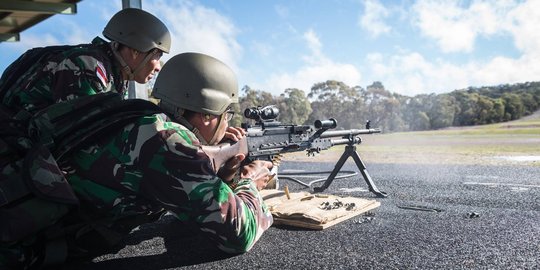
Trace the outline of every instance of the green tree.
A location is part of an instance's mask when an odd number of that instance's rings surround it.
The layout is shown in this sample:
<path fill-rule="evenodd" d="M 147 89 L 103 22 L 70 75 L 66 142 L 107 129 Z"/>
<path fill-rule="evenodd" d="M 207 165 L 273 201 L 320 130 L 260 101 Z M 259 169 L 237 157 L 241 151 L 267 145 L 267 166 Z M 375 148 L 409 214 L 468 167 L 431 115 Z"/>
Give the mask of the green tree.
<path fill-rule="evenodd" d="M 389 91 L 385 89 L 382 83 L 377 81 L 371 85 L 367 86 L 366 91 L 363 91 L 362 96 L 364 103 L 366 106 L 366 117 L 372 122 L 373 126 L 381 127 L 384 131 L 397 131 L 402 129 L 405 125 L 400 108 L 400 100 Z"/>
<path fill-rule="evenodd" d="M 428 94 L 421 94 L 413 97 L 408 97 L 404 96 L 400 97 L 401 103 L 401 110 L 404 123 L 404 130 L 427 130 L 431 128 L 430 123 L 429 117 L 426 112 L 430 110 L 432 101 L 435 96 L 434 94 L 426 95 Z"/>
<path fill-rule="evenodd" d="M 454 122 L 454 125 L 461 126 L 469 125 L 473 125 L 478 122 L 478 112 L 479 110 L 477 101 L 479 96 L 478 93 L 462 91 L 455 91 L 450 94 L 455 97 L 456 100 L 459 105 L 459 111 L 456 115 Z"/>
<path fill-rule="evenodd" d="M 506 121 L 518 119 L 523 116 L 525 109 L 525 108 L 521 99 L 518 94 L 510 93 L 504 93 L 502 97 L 505 102 L 505 113 L 504 120 Z"/>
<path fill-rule="evenodd" d="M 523 91 L 519 96 L 522 101 L 524 108 L 524 115 L 529 115 L 535 112 L 538 108 L 538 101 L 536 101 L 532 93 Z"/>
<path fill-rule="evenodd" d="M 284 123 L 289 123 L 296 124 L 300 125 L 305 123 L 312 111 L 312 108 L 309 101 L 306 96 L 304 91 L 299 89 L 293 88 L 288 88 L 280 97 L 279 107 L 280 111 L 280 120 Z"/>
<path fill-rule="evenodd" d="M 316 84 L 312 87 L 308 97 L 312 101 L 312 108 L 313 110 L 307 121 L 312 124 L 315 120 L 322 120 L 332 118 L 337 119 L 339 128 L 349 129 L 352 126 L 357 126 L 359 121 L 358 116 L 357 118 L 361 106 L 358 102 L 360 98 L 360 92 L 361 88 L 357 87 L 351 87 L 342 82 L 331 80 Z"/>
<path fill-rule="evenodd" d="M 420 111 L 418 111 L 415 116 L 415 119 L 413 123 L 412 130 L 427 130 L 431 129 L 430 119 L 426 112 Z"/>
<path fill-rule="evenodd" d="M 493 100 L 488 97 L 481 95 L 479 95 L 477 99 L 477 110 L 478 108 L 477 115 L 477 120 L 474 124 L 476 125 L 481 124 L 486 124 L 490 123 L 491 119 L 491 113 L 493 112 L 494 108 L 494 104 Z"/>
<path fill-rule="evenodd" d="M 496 123 L 504 121 L 505 111 L 505 103 L 503 99 L 501 98 L 495 98 L 497 99 L 493 99 L 493 106 L 492 110 L 489 113 L 489 119 L 488 123 Z"/>
<path fill-rule="evenodd" d="M 453 96 L 446 94 L 441 94 L 443 95 L 438 95 L 433 98 L 433 102 L 429 111 L 430 129 L 438 129 L 448 127 L 452 125 L 457 111 L 459 111 L 458 106 L 456 100 Z"/>

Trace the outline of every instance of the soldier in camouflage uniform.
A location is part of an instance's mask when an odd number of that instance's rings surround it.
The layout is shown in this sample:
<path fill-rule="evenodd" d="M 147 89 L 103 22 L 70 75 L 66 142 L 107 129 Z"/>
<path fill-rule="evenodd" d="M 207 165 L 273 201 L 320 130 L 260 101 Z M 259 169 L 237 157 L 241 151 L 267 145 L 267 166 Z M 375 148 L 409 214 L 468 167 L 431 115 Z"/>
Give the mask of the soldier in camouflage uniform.
<path fill-rule="evenodd" d="M 26 130 L 15 130 L 7 124 L 25 122 L 38 111 L 60 102 L 91 96 L 100 93 L 117 93 L 124 97 L 126 81 L 148 82 L 161 68 L 159 60 L 162 54 L 169 52 L 171 43 L 170 33 L 165 25 L 153 15 L 140 9 L 124 9 L 115 14 L 109 21 L 103 30 L 103 34 L 110 42 L 97 37 L 89 44 L 54 46 L 31 49 L 8 67 L 0 79 L 0 120 L 2 124 L 0 142 L 0 204 L 1 208 L 0 239 L 0 268 L 4 269 L 6 263 L 16 269 L 41 264 L 44 256 L 42 252 L 50 241 L 45 241 L 42 235 L 32 236 L 27 233 L 40 230 L 49 223 L 53 223 L 70 211 L 79 206 L 79 202 L 69 184 L 65 181 L 64 174 L 57 167 L 56 161 L 44 147 L 33 152 L 35 163 L 29 165 L 31 174 L 26 178 L 33 179 L 54 195 L 54 200 L 28 195 L 28 184 L 17 178 L 26 173 L 20 168 L 26 168 L 21 157 L 28 144 L 27 140 L 11 140 L 5 136 L 15 137 L 14 133 L 19 132 L 24 135 Z M 53 261 L 61 261 L 63 247 L 58 248 L 57 243 L 53 242 L 52 254 L 44 257 L 51 257 Z M 65 224 L 75 224 L 72 229 L 82 229 L 77 215 L 73 222 L 67 217 Z M 47 233 L 47 239 L 57 237 L 57 233 L 64 234 L 62 229 L 55 233 Z M 21 236 L 26 236 L 19 242 Z"/>
<path fill-rule="evenodd" d="M 57 237 L 68 248 L 70 256 L 89 255 L 91 250 L 112 246 L 139 224 L 156 220 L 163 212 L 170 212 L 189 227 L 196 226 L 213 243 L 224 252 L 241 253 L 248 251 L 271 225 L 273 220 L 258 191 L 264 187 L 269 179 L 270 162 L 256 161 L 244 166 L 240 165 L 245 156 L 240 153 L 231 158 L 219 171 L 215 171 L 209 158 L 202 148 L 202 144 L 216 144 L 224 139 L 239 140 L 245 135 L 243 130 L 227 126 L 232 115 L 228 106 L 238 102 L 238 89 L 235 75 L 225 64 L 210 56 L 194 53 L 184 53 L 171 58 L 164 66 L 155 84 L 153 95 L 160 100 L 160 106 L 165 113 L 142 117 L 113 134 L 97 137 L 95 142 L 59 161 L 64 174 L 79 202 L 78 206 L 59 221 Z M 55 254 L 54 248 L 42 250 L 47 244 L 41 244 L 38 237 L 23 241 L 2 249 L 0 244 L 0 266 L 11 258 L 19 259 L 25 264 L 33 260 L 40 262 L 49 254 Z"/>
<path fill-rule="evenodd" d="M 104 28 L 103 35 L 112 41 L 108 42 L 98 37 L 89 44 L 44 47 L 30 50 L 24 54 L 20 58 L 7 68 L 0 82 L 0 97 L 1 103 L 15 113 L 23 110 L 32 113 L 49 105 L 59 101 L 72 99 L 76 97 L 91 95 L 102 92 L 112 91 L 125 94 L 125 81 L 132 80 L 141 83 L 147 83 L 161 67 L 159 59 L 163 53 L 169 53 L 171 41 L 170 34 L 166 26 L 157 18 L 151 14 L 140 9 L 129 8 L 121 10 L 112 17 Z"/>
<path fill-rule="evenodd" d="M 144 117 L 122 129 L 118 134 L 102 138 L 95 144 L 70 156 L 70 172 L 67 177 L 82 203 L 87 203 L 93 212 L 115 218 L 159 212 L 164 209 L 172 213 L 180 220 L 196 226 L 224 252 L 241 253 L 248 251 L 272 223 L 272 217 L 257 191 L 265 187 L 272 164 L 267 161 L 257 161 L 242 167 L 237 175 L 233 175 L 231 168 L 236 168 L 244 158 L 243 154 L 236 155 L 219 171 L 215 173 L 210 160 L 200 146 L 217 144 L 224 138 L 238 140 L 244 135 L 242 130 L 227 126 L 232 114 L 229 110 L 231 104 L 238 102 L 238 89 L 236 77 L 231 69 L 219 60 L 203 54 L 193 53 L 185 53 L 174 56 L 166 63 L 156 81 L 152 95 L 160 100 L 159 104 L 165 113 Z"/>

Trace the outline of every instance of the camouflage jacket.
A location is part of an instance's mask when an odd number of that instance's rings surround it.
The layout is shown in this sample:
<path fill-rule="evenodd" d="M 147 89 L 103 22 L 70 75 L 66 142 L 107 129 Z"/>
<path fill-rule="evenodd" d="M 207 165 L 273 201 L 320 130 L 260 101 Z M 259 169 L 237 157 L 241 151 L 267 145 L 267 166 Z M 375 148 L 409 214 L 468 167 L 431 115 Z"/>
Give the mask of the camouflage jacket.
<path fill-rule="evenodd" d="M 81 207 L 96 215 L 118 218 L 135 214 L 143 215 L 164 209 L 172 213 L 182 221 L 197 227 L 223 251 L 233 253 L 240 253 L 248 251 L 273 221 L 271 214 L 264 203 L 251 179 L 241 179 L 233 190 L 213 172 L 209 158 L 198 148 L 199 142 L 194 134 L 181 125 L 173 122 L 168 122 L 163 115 L 154 115 L 141 118 L 133 124 L 128 125 L 115 135 L 102 138 L 95 144 L 73 154 L 67 158 L 69 167 L 67 178 L 80 201 Z"/>
<path fill-rule="evenodd" d="M 21 63 L 24 55 L 7 68 L 5 72 L 9 72 L 10 68 L 17 69 L 23 69 L 24 73 L 8 86 L 0 81 L 2 94 L 2 104 L 15 111 L 24 109 L 32 113 L 58 101 L 71 99 L 78 96 L 86 96 L 101 92 L 113 91 L 125 93 L 120 70 L 115 64 L 114 57 L 108 43 L 97 36 L 91 43 L 73 46 L 59 46 L 54 50 L 47 50 L 48 47 L 41 51 L 39 57 L 29 63 Z M 25 54 L 32 54 L 32 49 Z"/>

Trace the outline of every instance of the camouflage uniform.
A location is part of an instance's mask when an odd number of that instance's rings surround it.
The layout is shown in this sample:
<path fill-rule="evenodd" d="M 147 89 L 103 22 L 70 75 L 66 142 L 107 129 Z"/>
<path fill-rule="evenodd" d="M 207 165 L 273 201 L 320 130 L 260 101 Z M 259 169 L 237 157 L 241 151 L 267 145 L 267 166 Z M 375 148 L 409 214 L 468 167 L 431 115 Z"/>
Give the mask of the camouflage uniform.
<path fill-rule="evenodd" d="M 77 224 L 82 219 L 96 221 L 82 229 L 78 227 L 68 235 L 68 244 L 85 249 L 98 245 L 96 238 L 103 240 L 102 246 L 107 246 L 106 240 L 110 240 L 128 232 L 140 223 L 148 220 L 137 218 L 167 211 L 172 213 L 187 225 L 194 225 L 223 251 L 231 253 L 240 253 L 248 251 L 272 223 L 272 217 L 251 179 L 236 179 L 233 189 L 213 173 L 209 158 L 196 147 L 200 144 L 195 135 L 180 124 L 167 121 L 164 115 L 158 114 L 140 118 L 135 122 L 124 127 L 114 135 L 102 137 L 94 144 L 72 154 L 59 162 L 69 182 L 80 202 L 77 214 L 67 216 L 64 225 Z M 11 246 L 12 254 L 29 254 L 36 253 L 35 247 L 23 249 L 26 243 Z M 98 233 L 88 232 L 89 238 L 80 233 L 84 230 Z M 134 222 L 124 222 L 130 219 Z"/>
<path fill-rule="evenodd" d="M 2 104 L 2 117 L 8 116 L 12 113 L 17 113 L 17 119 L 23 119 L 48 106 L 60 101 L 73 99 L 76 97 L 93 95 L 102 92 L 117 92 L 125 96 L 124 84 L 119 67 L 117 67 L 109 43 L 97 36 L 90 44 L 53 46 L 29 50 L 7 68 L 0 80 L 0 100 Z M 11 218 L 14 224 L 19 224 L 29 232 L 33 226 L 39 228 L 43 224 L 55 221 L 55 217 L 64 215 L 68 208 L 54 202 L 35 198 L 24 202 L 18 206 L 9 206 L 8 213 L 21 213 Z M 8 261 L 12 258 L 19 260 L 24 257 L 28 263 L 35 254 L 33 249 L 26 247 L 33 246 L 36 239 L 30 238 L 17 248 L 12 242 L 7 243 L 0 243 L 0 267 L 6 256 Z M 10 177 L 16 177 L 22 166 L 22 159 L 1 168 L 1 181 L 9 181 Z M 2 139 L 0 147 L 0 154 L 3 163 L 16 158 L 9 154 L 10 148 Z M 53 158 L 49 156 L 38 160 L 47 164 L 55 163 Z M 2 241 L 12 233 L 1 231 Z M 7 124 L 3 122 L 4 127 L 8 130 Z M 41 211 L 32 211 L 36 207 Z M 18 141 L 19 145 L 25 142 Z M 48 168 L 55 167 L 49 164 Z M 18 211 L 21 209 L 30 211 Z"/>
<path fill-rule="evenodd" d="M 6 71 L 13 67 L 25 69 L 23 75 L 16 79 L 15 83 L 6 86 L 0 81 L 3 88 L 2 104 L 16 112 L 23 109 L 31 113 L 61 100 L 68 100 L 78 96 L 85 96 L 108 91 L 115 91 L 121 93 L 125 93 L 120 70 L 115 64 L 114 57 L 108 42 L 96 36 L 91 44 L 85 44 L 74 46 L 65 46 L 65 50 L 58 53 L 58 51 L 48 52 L 35 63 L 30 63 L 30 66 L 21 66 L 19 61 L 15 61 Z"/>
<path fill-rule="evenodd" d="M 82 204 L 88 204 L 95 211 L 114 217 L 120 217 L 135 213 L 145 214 L 165 209 L 173 213 L 182 221 L 195 224 L 216 243 L 219 248 L 227 252 L 238 253 L 248 251 L 261 235 L 272 224 L 272 219 L 251 179 L 237 179 L 234 191 L 214 173 L 208 157 L 198 149 L 199 142 L 193 133 L 177 123 L 165 121 L 162 114 L 139 119 L 135 124 L 129 125 L 116 135 L 102 140 L 96 144 L 75 153 L 70 159 L 71 171 L 67 177 Z"/>
<path fill-rule="evenodd" d="M 3 110 L 24 115 L 31 115 L 44 108 L 61 101 L 103 92 L 117 92 L 125 96 L 125 90 L 120 70 L 116 65 L 109 43 L 100 38 L 96 37 L 91 44 L 84 44 L 73 46 L 55 46 L 31 49 L 6 69 L 0 80 L 0 97 Z M 11 229 L 17 229 L 22 232 L 31 231 L 46 224 L 56 221 L 55 217 L 64 215 L 69 208 L 55 202 L 35 198 L 5 211 L 13 223 L 18 225 L 1 232 L 2 240 L 13 235 Z M 22 243 L 4 242 L 0 245 L 0 266 L 3 270 L 3 261 L 20 261 L 21 267 L 41 255 L 36 247 L 36 243 L 40 242 L 37 236 L 26 239 Z M 3 163 L 13 160 L 11 164 L 0 168 L 0 175 L 3 181 L 9 182 L 10 177 L 18 175 L 22 165 L 22 160 L 16 161 L 13 155 L 5 160 L 5 154 L 10 152 L 10 147 L 1 141 L 0 155 Z M 37 160 L 48 168 L 53 168 L 56 163 L 46 150 L 43 157 Z M 71 197 L 70 205 L 74 205 L 75 198 L 69 189 L 64 189 L 57 195 Z M 57 179 L 63 179 L 62 175 L 59 171 Z M 49 176 L 54 175 L 49 172 Z M 22 209 L 27 211 L 18 211 Z"/>

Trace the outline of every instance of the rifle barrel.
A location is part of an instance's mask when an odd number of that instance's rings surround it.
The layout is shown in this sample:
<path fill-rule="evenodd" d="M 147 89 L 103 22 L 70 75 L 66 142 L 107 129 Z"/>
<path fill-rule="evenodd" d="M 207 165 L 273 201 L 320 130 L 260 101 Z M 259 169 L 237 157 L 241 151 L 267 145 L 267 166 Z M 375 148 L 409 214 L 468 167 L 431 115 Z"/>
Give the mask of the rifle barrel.
<path fill-rule="evenodd" d="M 328 130 L 324 132 L 320 135 L 320 138 L 324 138 L 341 137 L 355 136 L 361 134 L 368 134 L 379 133 L 382 131 L 381 130 L 377 128 L 378 129 L 360 129 L 340 130 Z"/>
<path fill-rule="evenodd" d="M 331 145 L 333 146 L 338 145 L 349 144 L 351 143 L 351 139 L 347 138 L 344 138 L 340 139 L 332 139 L 331 141 Z M 361 138 L 357 136 L 352 138 L 352 144 L 360 144 L 362 140 L 361 139 Z"/>

